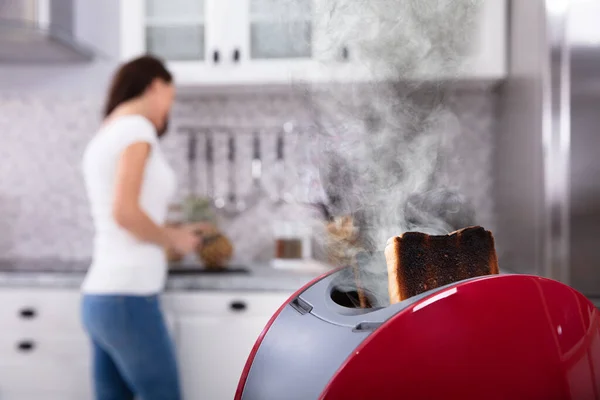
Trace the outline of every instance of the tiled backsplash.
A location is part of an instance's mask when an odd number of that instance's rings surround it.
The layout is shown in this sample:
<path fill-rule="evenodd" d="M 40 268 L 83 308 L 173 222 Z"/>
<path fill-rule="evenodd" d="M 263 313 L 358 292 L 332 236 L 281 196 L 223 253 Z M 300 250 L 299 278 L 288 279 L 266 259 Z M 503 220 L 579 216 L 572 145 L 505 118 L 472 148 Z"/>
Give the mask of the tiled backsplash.
<path fill-rule="evenodd" d="M 97 130 L 102 99 L 86 97 L 67 97 L 0 95 L 0 257 L 86 259 L 90 257 L 93 231 L 80 171 L 80 159 L 87 142 Z M 291 94 L 246 94 L 189 98 L 178 101 L 172 115 L 172 131 L 164 140 L 165 151 L 180 179 L 178 198 L 188 192 L 187 136 L 178 130 L 179 126 L 193 124 L 205 126 L 229 126 L 240 139 L 237 175 L 240 194 L 249 189 L 250 182 L 251 135 L 243 135 L 257 129 L 270 128 L 262 133 L 266 192 L 272 193 L 273 183 L 269 176 L 275 157 L 274 132 L 286 122 L 294 121 L 299 128 L 311 125 L 311 113 L 307 110 L 305 99 Z M 450 108 L 458 118 L 461 128 L 448 140 L 453 150 L 446 156 L 447 174 L 452 182 L 474 203 L 479 224 L 493 228 L 493 200 L 490 195 L 491 177 L 492 138 L 494 134 L 496 95 L 488 88 L 456 89 L 449 99 Z M 225 223 L 224 227 L 236 246 L 236 260 L 241 261 L 268 259 L 272 253 L 271 222 L 275 216 L 287 216 L 291 212 L 285 207 L 275 209 L 267 199 L 248 212 Z M 311 168 L 302 149 L 310 143 L 300 129 L 287 144 L 286 153 L 295 155 L 287 163 L 297 171 Z M 216 175 L 217 189 L 221 195 L 225 195 L 227 178 L 225 136 L 218 136 Z M 200 165 L 198 173 L 202 190 L 204 179 L 204 168 Z M 292 179 L 289 186 L 302 189 L 303 183 Z"/>

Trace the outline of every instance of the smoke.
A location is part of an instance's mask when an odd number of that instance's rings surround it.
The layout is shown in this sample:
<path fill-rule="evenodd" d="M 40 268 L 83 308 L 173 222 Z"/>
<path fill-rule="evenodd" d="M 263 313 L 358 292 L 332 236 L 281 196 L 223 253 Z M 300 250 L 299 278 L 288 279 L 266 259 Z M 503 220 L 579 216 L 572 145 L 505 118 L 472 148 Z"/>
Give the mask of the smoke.
<path fill-rule="evenodd" d="M 320 35 L 316 52 L 321 57 L 338 58 L 341 49 L 349 49 L 350 60 L 358 58 L 370 75 L 387 78 L 374 83 L 344 85 L 325 91 L 313 91 L 309 98 L 317 122 L 319 172 L 324 191 L 324 201 L 334 216 L 351 215 L 359 231 L 359 244 L 349 245 L 347 240 L 332 241 L 331 236 L 323 238 L 339 252 L 345 252 L 349 261 L 360 265 L 362 282 L 372 295 L 375 305 L 388 304 L 387 274 L 383 251 L 388 238 L 410 230 L 434 234 L 445 234 L 475 223 L 474 211 L 467 200 L 456 190 L 446 187 L 439 172 L 444 160 L 446 131 L 460 129 L 460 124 L 448 105 L 448 89 L 472 49 L 476 18 L 481 2 L 477 0 L 321 0 L 316 11 L 317 21 L 315 34 Z M 349 288 L 356 284 L 350 277 L 339 285 Z M 442 75 L 447 78 L 437 82 L 424 78 Z"/>
<path fill-rule="evenodd" d="M 361 62 L 366 63 L 371 71 L 380 75 L 383 71 L 401 80 L 412 79 L 416 73 L 437 75 L 442 72 L 450 75 L 458 69 L 472 49 L 472 41 L 476 18 L 476 13 L 481 4 L 480 0 L 322 0 L 316 10 L 317 22 L 316 30 L 320 45 L 316 50 L 320 54 L 328 51 L 335 55 L 340 47 L 347 46 L 360 57 Z"/>

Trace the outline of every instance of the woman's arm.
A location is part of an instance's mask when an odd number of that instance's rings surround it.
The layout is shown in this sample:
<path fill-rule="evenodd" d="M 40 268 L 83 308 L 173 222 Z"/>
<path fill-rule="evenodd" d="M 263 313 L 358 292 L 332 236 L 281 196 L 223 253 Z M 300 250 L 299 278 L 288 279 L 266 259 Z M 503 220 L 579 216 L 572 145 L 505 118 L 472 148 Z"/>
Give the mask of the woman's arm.
<path fill-rule="evenodd" d="M 199 240 L 192 232 L 183 229 L 163 227 L 158 225 L 152 221 L 139 205 L 139 200 L 146 163 L 151 150 L 150 144 L 145 142 L 137 142 L 128 146 L 122 153 L 118 165 L 113 207 L 113 217 L 118 224 L 140 240 L 153 243 L 163 247 L 171 247 L 183 253 L 191 251 L 199 244 Z"/>
<path fill-rule="evenodd" d="M 157 244 L 161 246 L 166 247 L 171 245 L 169 236 L 166 229 L 155 224 L 139 206 L 139 200 L 143 179 L 146 162 L 149 156 L 151 148 L 149 143 L 143 142 L 138 142 L 130 145 L 122 152 L 117 169 L 117 173 L 113 207 L 113 217 L 118 224 L 139 239 Z"/>

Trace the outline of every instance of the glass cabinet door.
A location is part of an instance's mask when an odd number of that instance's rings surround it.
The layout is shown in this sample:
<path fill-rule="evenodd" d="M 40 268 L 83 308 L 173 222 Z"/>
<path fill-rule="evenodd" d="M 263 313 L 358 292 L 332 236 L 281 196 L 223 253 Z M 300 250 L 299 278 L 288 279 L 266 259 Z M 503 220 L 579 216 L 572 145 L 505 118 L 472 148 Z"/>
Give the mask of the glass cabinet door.
<path fill-rule="evenodd" d="M 249 13 L 249 33 L 250 59 L 257 60 L 312 58 L 313 25 L 312 20 L 313 0 L 250 0 Z"/>
<path fill-rule="evenodd" d="M 206 37 L 206 12 L 204 0 L 145 0 L 146 16 L 145 14 L 146 51 L 169 61 L 205 61 Z"/>

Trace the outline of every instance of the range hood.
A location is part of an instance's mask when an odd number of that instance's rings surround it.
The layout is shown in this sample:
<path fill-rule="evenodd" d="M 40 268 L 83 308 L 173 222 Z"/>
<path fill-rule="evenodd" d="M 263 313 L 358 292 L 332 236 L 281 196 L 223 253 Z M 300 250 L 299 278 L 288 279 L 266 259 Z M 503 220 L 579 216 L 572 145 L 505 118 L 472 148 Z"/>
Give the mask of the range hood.
<path fill-rule="evenodd" d="M 89 48 L 75 41 L 75 0 L 0 0 L 0 64 L 46 64 L 88 62 L 94 58 L 94 52 Z"/>

